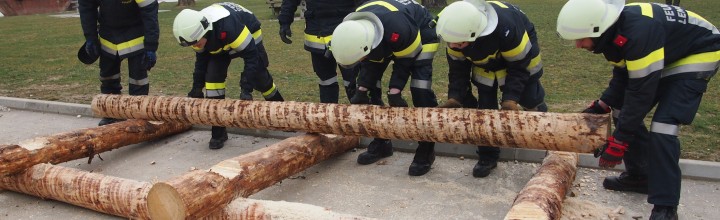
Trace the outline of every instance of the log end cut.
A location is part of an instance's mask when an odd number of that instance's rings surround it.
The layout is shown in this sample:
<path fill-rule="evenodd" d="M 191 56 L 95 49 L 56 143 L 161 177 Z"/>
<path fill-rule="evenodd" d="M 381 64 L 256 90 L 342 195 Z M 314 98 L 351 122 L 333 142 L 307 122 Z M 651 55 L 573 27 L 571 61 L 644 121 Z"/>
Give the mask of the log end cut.
<path fill-rule="evenodd" d="M 151 219 L 166 220 L 176 220 L 185 219 L 187 212 L 180 195 L 175 188 L 168 184 L 160 182 L 153 185 L 148 194 L 147 201 L 149 212 Z"/>
<path fill-rule="evenodd" d="M 548 220 L 552 219 L 548 216 L 548 212 L 541 207 L 534 203 L 528 202 L 523 202 L 514 205 L 505 217 L 505 220 Z"/>

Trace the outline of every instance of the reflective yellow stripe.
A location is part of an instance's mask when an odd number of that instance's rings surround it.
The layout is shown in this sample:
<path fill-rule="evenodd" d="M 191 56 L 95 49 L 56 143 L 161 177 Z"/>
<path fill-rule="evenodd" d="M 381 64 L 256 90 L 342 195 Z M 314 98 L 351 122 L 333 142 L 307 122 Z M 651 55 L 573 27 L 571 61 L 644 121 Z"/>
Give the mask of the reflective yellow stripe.
<path fill-rule="evenodd" d="M 644 57 L 637 60 L 627 60 L 627 68 L 629 72 L 629 78 L 641 78 L 646 76 L 655 71 L 663 68 L 662 63 L 664 59 L 664 48 L 660 48 Z"/>
<path fill-rule="evenodd" d="M 217 54 L 223 51 L 224 48 L 220 48 L 215 51 L 210 51 L 211 54 Z"/>
<path fill-rule="evenodd" d="M 439 43 L 432 43 L 428 44 L 422 45 L 422 52 L 436 52 L 439 46 Z"/>
<path fill-rule="evenodd" d="M 492 3 L 499 6 L 500 7 L 505 8 L 509 8 L 508 6 L 501 2 L 495 1 L 489 1 L 487 2 Z"/>
<path fill-rule="evenodd" d="M 473 60 L 472 62 L 475 64 L 480 65 L 488 63 L 490 59 L 495 59 L 497 53 L 493 53 L 492 55 L 488 56 L 481 60 Z"/>
<path fill-rule="evenodd" d="M 517 59 L 516 58 L 515 60 L 516 56 L 521 55 L 521 53 L 525 53 L 529 52 L 529 48 L 527 48 L 528 46 L 529 38 L 526 31 L 525 33 L 524 31 L 522 39 L 519 45 L 516 47 L 508 51 L 502 52 L 501 53 L 503 56 L 509 59 L 509 61 L 515 61 L 524 58 L 524 55 Z"/>
<path fill-rule="evenodd" d="M 720 61 L 720 51 L 715 51 L 711 52 L 708 52 L 699 54 L 695 54 L 684 58 L 677 61 L 667 66 L 666 68 L 671 68 L 683 65 L 692 64 L 705 63 L 709 63 L 716 62 Z"/>
<path fill-rule="evenodd" d="M 535 73 L 539 72 L 542 67 L 541 60 L 541 56 L 539 53 L 538 56 L 532 59 L 531 59 L 530 63 L 527 68 L 528 72 L 529 70 L 530 75 L 534 75 Z"/>
<path fill-rule="evenodd" d="M 305 40 L 310 42 L 324 44 L 326 45 L 331 41 L 332 35 L 324 37 L 320 37 L 315 35 L 305 34 Z"/>
<path fill-rule="evenodd" d="M 264 97 L 266 97 L 273 93 L 275 91 L 276 87 L 277 86 L 273 83 L 272 87 L 269 90 L 265 91 L 262 93 Z"/>
<path fill-rule="evenodd" d="M 243 50 L 245 45 L 241 45 L 246 42 L 248 37 L 252 35 L 247 27 L 244 27 L 238 38 L 229 44 L 225 46 L 224 50 L 228 50 L 231 48 L 236 49 L 234 48 L 239 48 L 239 50 Z"/>
<path fill-rule="evenodd" d="M 381 1 L 375 1 L 361 6 L 356 9 L 356 11 L 359 11 L 364 8 L 375 5 L 379 5 L 384 7 L 391 11 L 398 11 L 398 9 L 389 3 Z"/>
<path fill-rule="evenodd" d="M 621 68 L 625 68 L 626 66 L 625 60 L 620 60 L 622 61 L 616 62 L 608 61 L 611 65 Z"/>
<path fill-rule="evenodd" d="M 219 83 L 214 83 L 206 82 L 205 86 L 206 88 L 206 90 L 213 90 L 224 89 L 226 88 L 226 84 L 225 82 Z"/>
<path fill-rule="evenodd" d="M 143 44 L 144 40 L 144 36 L 142 36 L 135 39 L 125 42 L 119 44 L 115 44 L 109 41 L 102 38 L 98 38 L 103 46 L 107 47 L 116 51 L 118 51 L 132 47 L 142 44 Z"/>
<path fill-rule="evenodd" d="M 405 57 L 410 55 L 417 50 L 418 47 L 421 47 L 421 39 L 419 31 L 415 40 L 411 45 L 404 49 L 398 52 L 393 52 L 393 54 L 397 57 Z"/>
<path fill-rule="evenodd" d="M 253 33 L 252 34 L 253 38 L 256 39 L 262 35 L 262 31 L 261 29 L 257 31 Z"/>
<path fill-rule="evenodd" d="M 630 4 L 626 4 L 626 6 L 640 6 L 642 15 L 652 18 L 653 18 L 654 15 L 653 14 L 652 5 L 648 3 L 628 3 Z"/>
<path fill-rule="evenodd" d="M 706 19 L 699 15 L 691 11 L 686 11 L 687 13 L 690 17 L 695 17 L 693 18 L 699 19 L 706 22 L 710 23 L 710 22 L 706 20 Z"/>
<path fill-rule="evenodd" d="M 453 58 L 464 59 L 465 56 L 464 55 L 462 52 L 454 50 L 449 47 L 447 47 L 447 50 L 448 54 L 452 56 Z"/>

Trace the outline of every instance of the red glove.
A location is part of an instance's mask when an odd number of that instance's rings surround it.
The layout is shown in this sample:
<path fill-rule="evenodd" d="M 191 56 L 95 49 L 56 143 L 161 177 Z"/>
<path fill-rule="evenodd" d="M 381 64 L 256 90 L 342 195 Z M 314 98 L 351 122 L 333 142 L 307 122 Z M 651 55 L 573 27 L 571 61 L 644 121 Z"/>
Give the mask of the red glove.
<path fill-rule="evenodd" d="M 599 114 L 603 114 L 610 113 L 611 111 L 610 107 L 602 101 L 600 100 L 595 100 L 584 110 L 581 112 L 584 113 Z"/>
<path fill-rule="evenodd" d="M 622 161 L 625 151 L 627 151 L 628 144 L 622 141 L 615 139 L 614 136 L 610 136 L 608 139 L 606 144 L 600 149 L 596 152 L 595 157 L 600 157 L 599 162 L 599 166 L 603 168 L 612 168 L 622 163 Z"/>

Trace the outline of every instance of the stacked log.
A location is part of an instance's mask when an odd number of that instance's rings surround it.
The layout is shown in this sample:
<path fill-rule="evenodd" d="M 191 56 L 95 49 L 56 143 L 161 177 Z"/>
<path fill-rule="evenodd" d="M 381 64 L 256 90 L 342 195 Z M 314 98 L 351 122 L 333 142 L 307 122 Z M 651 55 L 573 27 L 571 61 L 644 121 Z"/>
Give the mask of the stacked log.
<path fill-rule="evenodd" d="M 576 153 L 561 152 L 551 152 L 546 157 L 537 172 L 520 192 L 516 198 L 512 207 L 505 217 L 506 220 L 543 219 L 553 220 L 561 217 L 562 204 L 565 198 L 566 193 L 571 187 L 576 175 L 578 156 Z"/>
<path fill-rule="evenodd" d="M 86 157 L 92 157 L 97 154 L 125 146 L 156 139 L 185 131 L 191 128 L 191 124 L 171 122 L 154 122 L 142 120 L 128 120 L 108 125 L 84 129 L 31 139 L 16 145 L 8 145 L 0 146 L 0 177 L 21 171 L 41 163 L 50 163 L 55 164 Z"/>
<path fill-rule="evenodd" d="M 403 108 L 368 105 L 350 105 L 319 103 L 246 101 L 237 100 L 198 99 L 178 97 L 107 95 L 95 95 L 91 105 L 94 113 L 103 117 L 143 119 L 231 127 L 273 130 L 291 130 L 352 136 L 362 136 L 409 140 L 505 147 L 516 147 L 547 150 L 588 153 L 605 143 L 609 131 L 610 120 L 608 115 L 583 114 L 579 113 L 554 113 L 465 109 L 421 108 Z"/>
<path fill-rule="evenodd" d="M 207 216 L 225 206 L 237 197 L 247 197 L 301 171 L 335 155 L 342 153 L 357 146 L 360 138 L 354 137 L 344 137 L 333 135 L 307 134 L 289 138 L 265 148 L 237 157 L 220 162 L 207 171 L 199 170 L 193 171 L 181 176 L 162 182 L 155 183 L 150 190 L 148 197 L 148 206 L 152 219 L 196 219 Z"/>

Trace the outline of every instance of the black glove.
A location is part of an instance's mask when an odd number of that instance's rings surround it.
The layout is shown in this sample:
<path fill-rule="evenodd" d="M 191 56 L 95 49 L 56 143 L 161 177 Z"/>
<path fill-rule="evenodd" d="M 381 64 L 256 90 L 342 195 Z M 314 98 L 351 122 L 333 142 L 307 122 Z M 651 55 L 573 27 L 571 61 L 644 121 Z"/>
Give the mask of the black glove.
<path fill-rule="evenodd" d="M 408 105 L 406 101 L 402 98 L 402 94 L 401 93 L 393 94 L 389 94 L 389 93 L 387 94 L 388 100 L 388 104 L 392 107 L 408 107 Z"/>
<path fill-rule="evenodd" d="M 149 71 L 156 63 L 157 59 L 156 53 L 153 51 L 146 51 L 146 53 L 143 61 L 144 63 L 145 68 Z"/>
<path fill-rule="evenodd" d="M 605 103 L 601 104 L 600 101 L 601 100 L 594 100 L 584 111 L 583 109 L 582 113 L 599 114 L 603 114 L 610 113 L 611 111 L 610 107 L 604 104 Z"/>
<path fill-rule="evenodd" d="M 193 88 L 187 95 L 187 97 L 194 98 L 204 98 L 204 94 L 202 90 L 202 88 Z"/>
<path fill-rule="evenodd" d="M 97 57 L 100 55 L 99 46 L 100 46 L 98 40 L 87 40 L 85 44 L 85 49 L 87 54 L 91 57 Z"/>
<path fill-rule="evenodd" d="M 368 91 L 366 91 L 356 90 L 355 94 L 353 96 L 350 100 L 350 103 L 353 104 L 369 104 L 370 102 L 368 95 Z"/>
<path fill-rule="evenodd" d="M 279 35 L 280 35 L 282 41 L 287 44 L 291 44 L 293 42 L 287 37 L 292 37 L 292 34 L 289 23 L 285 25 L 280 25 Z"/>

